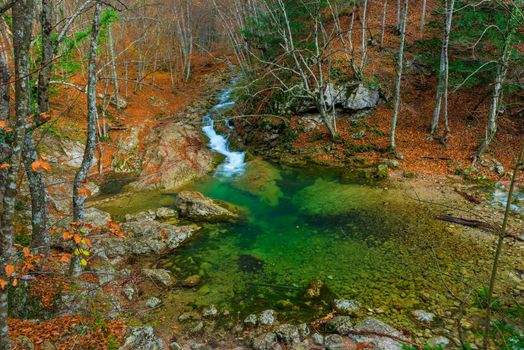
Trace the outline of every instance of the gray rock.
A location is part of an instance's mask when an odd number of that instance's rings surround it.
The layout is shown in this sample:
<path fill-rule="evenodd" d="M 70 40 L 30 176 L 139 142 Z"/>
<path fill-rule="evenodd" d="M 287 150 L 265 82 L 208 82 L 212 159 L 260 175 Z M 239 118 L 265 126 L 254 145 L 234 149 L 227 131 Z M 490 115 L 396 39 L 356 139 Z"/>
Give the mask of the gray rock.
<path fill-rule="evenodd" d="M 332 318 L 332 319 L 325 323 L 324 327 L 325 331 L 331 333 L 346 334 L 351 330 L 353 329 L 353 325 L 349 316 L 336 316 Z"/>
<path fill-rule="evenodd" d="M 211 305 L 207 307 L 203 310 L 202 316 L 203 314 L 203 317 L 207 317 L 209 318 L 217 316 L 218 312 L 218 311 L 215 305 Z"/>
<path fill-rule="evenodd" d="M 381 160 L 380 163 L 385 165 L 392 169 L 398 169 L 400 166 L 400 164 L 398 160 L 385 158 Z"/>
<path fill-rule="evenodd" d="M 156 216 L 155 212 L 152 210 L 148 210 L 150 211 L 146 211 L 135 214 L 126 214 L 125 217 L 125 221 L 128 222 L 136 222 L 151 221 L 155 220 Z"/>
<path fill-rule="evenodd" d="M 173 285 L 174 282 L 169 271 L 162 269 L 144 269 L 143 268 L 142 273 L 143 276 L 152 280 L 156 283 L 158 283 L 165 287 L 169 287 Z"/>
<path fill-rule="evenodd" d="M 146 255 L 159 254 L 165 251 L 177 249 L 176 248 L 194 234 L 200 228 L 196 226 L 175 226 L 154 221 L 133 221 L 121 225 L 122 230 L 128 235 L 124 238 L 115 237 L 107 235 L 97 241 L 96 244 L 99 250 L 103 251 L 105 255 L 111 258 L 126 255 Z"/>
<path fill-rule="evenodd" d="M 176 341 L 169 344 L 169 349 L 172 350 L 181 350 L 183 349 L 181 345 L 179 345 Z"/>
<path fill-rule="evenodd" d="M 358 131 L 352 134 L 352 139 L 357 140 L 362 139 L 365 135 L 365 130 L 358 130 Z"/>
<path fill-rule="evenodd" d="M 375 349 L 386 350 L 402 350 L 402 343 L 388 337 L 384 337 L 372 335 L 361 336 L 359 335 L 351 335 L 350 333 L 350 337 L 357 342 L 363 342 L 371 344 L 375 346 Z M 392 327 L 388 325 L 383 322 L 371 317 L 368 317 L 361 321 L 355 328 L 355 330 L 362 331 L 370 331 L 388 334 L 401 338 L 405 337 L 398 331 Z"/>
<path fill-rule="evenodd" d="M 355 110 L 360 110 L 374 107 L 379 103 L 380 99 L 380 94 L 378 90 L 374 90 L 370 89 L 362 84 L 360 84 L 351 94 L 347 100 L 343 102 L 343 107 L 348 109 Z"/>
<path fill-rule="evenodd" d="M 300 342 L 300 332 L 298 327 L 293 325 L 287 324 L 283 324 L 279 326 L 278 326 L 275 331 L 276 334 L 278 339 L 283 342 L 287 345 L 292 345 L 292 344 Z"/>
<path fill-rule="evenodd" d="M 447 349 L 448 348 L 450 344 L 450 340 L 447 338 L 443 336 L 436 336 L 431 338 L 427 341 L 427 345 L 433 348 L 439 346 L 443 349 Z"/>
<path fill-rule="evenodd" d="M 124 343 L 118 350 L 163 350 L 164 346 L 163 341 L 159 338 L 155 336 L 154 332 L 152 327 L 127 327 Z"/>
<path fill-rule="evenodd" d="M 202 343 L 193 343 L 195 344 L 191 344 L 190 347 L 191 350 L 211 350 L 213 349 L 209 346 Z"/>
<path fill-rule="evenodd" d="M 275 314 L 274 310 L 268 309 L 270 310 L 266 310 L 261 313 L 258 318 L 260 324 L 263 325 L 271 325 L 275 322 L 276 318 L 275 319 Z"/>
<path fill-rule="evenodd" d="M 132 301 L 135 293 L 135 291 L 134 287 L 130 285 L 125 285 L 122 290 L 122 294 L 126 297 L 127 300 Z"/>
<path fill-rule="evenodd" d="M 302 323 L 297 326 L 298 329 L 301 337 L 305 337 L 309 335 L 310 334 L 310 330 L 306 323 Z"/>
<path fill-rule="evenodd" d="M 163 207 L 159 208 L 155 212 L 157 220 L 158 219 L 168 219 L 176 217 L 178 215 L 176 211 L 174 209 Z"/>
<path fill-rule="evenodd" d="M 155 308 L 159 306 L 162 302 L 159 298 L 153 297 L 146 299 L 146 306 L 149 308 Z"/>
<path fill-rule="evenodd" d="M 176 198 L 175 203 L 180 212 L 181 215 L 190 219 L 205 221 L 219 221 L 237 219 L 239 218 L 238 214 L 234 213 L 218 204 L 213 200 L 203 195 L 202 193 L 193 191 L 181 191 Z"/>
<path fill-rule="evenodd" d="M 244 324 L 250 326 L 254 326 L 256 325 L 258 320 L 256 315 L 254 314 L 250 314 L 243 320 Z"/>
<path fill-rule="evenodd" d="M 422 310 L 414 310 L 416 311 L 412 311 L 412 316 L 418 321 L 424 323 L 429 323 L 433 322 L 435 315 L 432 313 Z"/>
<path fill-rule="evenodd" d="M 325 345 L 327 350 L 343 350 L 345 349 L 344 340 L 341 336 L 336 334 L 332 334 L 325 337 L 324 341 L 324 345 Z"/>
<path fill-rule="evenodd" d="M 111 222 L 111 215 L 108 213 L 95 208 L 87 208 L 84 212 L 85 218 L 85 222 L 91 225 L 96 226 L 102 227 L 106 225 L 110 220 Z"/>
<path fill-rule="evenodd" d="M 298 344 L 293 344 L 293 347 L 292 345 L 291 350 L 309 350 L 311 349 L 309 345 L 306 343 L 296 343 Z"/>
<path fill-rule="evenodd" d="M 351 315 L 357 313 L 362 307 L 362 305 L 357 301 L 345 299 L 335 299 L 333 302 L 333 306 L 336 312 L 340 314 Z"/>
<path fill-rule="evenodd" d="M 99 284 L 103 286 L 113 281 L 115 278 L 116 271 L 112 264 L 108 261 L 102 261 L 100 262 L 92 265 L 91 269 L 95 274 L 98 278 L 99 282 Z"/>
<path fill-rule="evenodd" d="M 275 333 L 269 332 L 261 335 L 257 337 L 253 340 L 253 348 L 256 350 L 274 350 L 281 349 L 279 344 L 277 342 L 277 337 Z"/>
<path fill-rule="evenodd" d="M 319 345 L 320 346 L 324 345 L 324 336 L 318 333 L 314 333 L 312 336 L 312 340 L 315 345 Z"/>

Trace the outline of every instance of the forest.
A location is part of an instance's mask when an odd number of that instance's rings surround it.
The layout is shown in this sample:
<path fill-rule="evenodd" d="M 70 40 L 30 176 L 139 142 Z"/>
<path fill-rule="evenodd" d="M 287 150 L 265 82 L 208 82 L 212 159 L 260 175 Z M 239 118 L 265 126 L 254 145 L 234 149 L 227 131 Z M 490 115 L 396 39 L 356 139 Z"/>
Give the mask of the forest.
<path fill-rule="evenodd" d="M 524 0 L 0 0 L 0 350 L 244 350 L 365 350 L 524 349 Z"/>

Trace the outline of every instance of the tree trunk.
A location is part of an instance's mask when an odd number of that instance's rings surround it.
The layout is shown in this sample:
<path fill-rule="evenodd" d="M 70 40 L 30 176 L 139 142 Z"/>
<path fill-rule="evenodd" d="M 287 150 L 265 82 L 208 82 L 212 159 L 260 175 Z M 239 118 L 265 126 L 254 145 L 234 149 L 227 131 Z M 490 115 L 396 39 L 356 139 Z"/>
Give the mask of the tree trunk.
<path fill-rule="evenodd" d="M 487 128 L 484 140 L 479 148 L 478 155 L 482 154 L 486 151 L 493 140 L 497 131 L 497 122 L 500 106 L 502 100 L 503 86 L 505 82 L 509 66 L 509 59 L 510 61 L 513 45 L 513 38 L 515 31 L 515 27 L 517 7 L 515 4 L 514 6 L 508 26 L 503 49 L 497 68 L 497 70 L 492 99 L 488 120 Z"/>
<path fill-rule="evenodd" d="M 436 102 L 433 119 L 431 127 L 431 136 L 433 137 L 437 135 L 439 121 L 442 105 L 442 100 L 444 100 L 444 127 L 445 131 L 443 137 L 444 142 L 446 141 L 450 131 L 448 117 L 449 66 L 449 42 L 452 24 L 454 10 L 455 0 L 446 1 L 445 5 L 446 7 L 446 16 L 441 52 L 441 58 L 438 83 L 437 84 Z"/>
<path fill-rule="evenodd" d="M 18 173 L 20 166 L 26 119 L 30 112 L 30 64 L 29 53 L 33 20 L 34 0 L 19 0 L 14 3 L 12 8 L 13 30 L 13 40 L 15 63 L 15 103 L 16 119 L 13 132 L 15 136 L 12 147 L 11 165 L 8 169 L 6 184 L 3 200 L 3 210 L 1 214 L 0 231 L 0 273 L 5 280 L 5 265 L 12 260 L 12 246 L 14 235 L 14 219 L 17 193 Z M 0 289 L 0 349 L 11 349 L 7 319 L 8 315 L 8 288 Z"/>
<path fill-rule="evenodd" d="M 51 72 L 54 55 L 54 51 L 52 39 L 52 33 L 53 29 L 52 20 L 52 12 L 53 6 L 51 0 L 41 0 L 42 2 L 41 22 L 42 34 L 42 55 L 38 79 L 38 84 L 37 91 L 39 111 L 41 113 L 45 113 L 49 112 L 49 84 L 51 77 Z"/>
<path fill-rule="evenodd" d="M 10 83 L 11 75 L 7 64 L 4 60 L 2 55 L 0 55 L 0 121 L 6 121 L 10 113 Z"/>
<path fill-rule="evenodd" d="M 387 0 L 384 0 L 383 9 L 383 13 L 381 27 L 381 33 L 380 48 L 384 47 L 383 46 L 385 33 L 386 20 L 387 12 Z"/>
<path fill-rule="evenodd" d="M 421 21 L 420 28 L 420 37 L 422 38 L 423 36 L 425 24 L 426 11 L 427 5 L 427 0 L 423 0 L 422 7 Z"/>
<path fill-rule="evenodd" d="M 111 67 L 113 82 L 114 90 L 113 94 L 114 102 L 117 108 L 120 109 L 120 101 L 119 84 L 116 66 L 116 60 L 114 46 L 113 34 L 112 27 L 111 23 L 108 27 L 108 32 L 109 46 L 111 58 Z"/>
<path fill-rule="evenodd" d="M 395 87 L 394 108 L 394 112 L 392 116 L 392 124 L 390 134 L 390 148 L 392 152 L 396 152 L 396 143 L 395 136 L 399 110 L 400 104 L 401 84 L 403 67 L 404 53 L 405 39 L 408 10 L 409 0 L 404 0 L 404 4 L 403 11 L 400 35 L 401 35 L 400 42 L 397 71 L 397 78 Z"/>
<path fill-rule="evenodd" d="M 97 62 L 98 36 L 100 28 L 100 16 L 102 8 L 102 0 L 97 0 L 92 27 L 91 41 L 90 45 L 88 71 L 87 104 L 88 109 L 87 124 L 87 138 L 82 163 L 76 174 L 73 185 L 73 222 L 81 222 L 85 220 L 84 208 L 85 196 L 80 190 L 88 175 L 90 169 L 93 164 L 94 156 L 97 140 L 96 124 L 98 119 L 96 90 L 97 80 L 96 66 Z M 81 273 L 80 256 L 76 255 L 72 260 L 71 265 L 71 275 L 77 276 Z"/>

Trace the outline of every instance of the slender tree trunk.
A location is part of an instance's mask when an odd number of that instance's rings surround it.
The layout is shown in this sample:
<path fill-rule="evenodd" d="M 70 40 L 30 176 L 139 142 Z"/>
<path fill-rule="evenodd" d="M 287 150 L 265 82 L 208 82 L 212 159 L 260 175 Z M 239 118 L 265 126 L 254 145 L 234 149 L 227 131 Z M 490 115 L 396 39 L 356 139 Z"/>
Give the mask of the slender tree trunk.
<path fill-rule="evenodd" d="M 400 31 L 401 25 L 401 0 L 397 0 L 397 5 L 396 22 L 396 30 L 399 34 Z"/>
<path fill-rule="evenodd" d="M 428 0 L 423 0 L 422 5 L 422 10 L 420 28 L 420 37 L 422 38 L 423 36 L 425 25 L 426 18 L 425 20 L 426 15 L 427 1 Z"/>
<path fill-rule="evenodd" d="M 19 0 L 14 3 L 12 8 L 13 30 L 13 41 L 15 61 L 15 105 L 16 119 L 14 127 L 14 141 L 12 147 L 11 165 L 8 169 L 6 184 L 3 200 L 3 210 L 1 214 L 0 231 L 0 273 L 5 279 L 5 265 L 12 260 L 12 246 L 14 235 L 14 220 L 16 201 L 18 191 L 17 187 L 18 173 L 20 166 L 26 120 L 30 113 L 30 84 L 29 53 L 33 20 L 34 0 Z M 9 338 L 9 330 L 7 321 L 8 315 L 8 287 L 0 290 L 0 349 L 11 349 L 11 344 Z"/>
<path fill-rule="evenodd" d="M 387 0 L 384 0 L 383 9 L 382 21 L 381 26 L 381 33 L 380 48 L 384 47 L 383 46 L 385 33 L 386 20 L 387 12 Z"/>
<path fill-rule="evenodd" d="M 504 240 L 506 236 L 507 225 L 511 208 L 513 194 L 516 182 L 517 182 L 517 174 L 523 165 L 524 151 L 524 141 L 521 146 L 520 151 L 515 164 L 515 168 L 513 173 L 508 195 L 502 226 L 499 232 L 496 250 L 495 252 L 491 275 L 490 276 L 487 298 L 487 310 L 485 327 L 483 348 L 488 349 L 489 345 L 491 316 L 492 312 L 493 294 L 497 277 L 499 262 L 502 251 Z"/>
<path fill-rule="evenodd" d="M 396 142 L 395 138 L 399 109 L 400 105 L 401 85 L 403 67 L 406 26 L 407 21 L 409 0 L 404 0 L 404 3 L 402 19 L 400 35 L 401 35 L 400 42 L 397 71 L 397 78 L 395 88 L 394 107 L 394 111 L 392 117 L 392 124 L 390 134 L 390 148 L 392 152 L 396 152 Z"/>
<path fill-rule="evenodd" d="M 437 82 L 436 102 L 433 119 L 431 127 L 431 138 L 437 135 L 439 121 L 442 105 L 442 100 L 444 100 L 444 129 L 445 129 L 442 141 L 446 142 L 450 131 L 448 118 L 449 74 L 449 43 L 454 10 L 455 0 L 446 0 L 445 4 L 446 12 L 446 19 L 444 29 L 441 53 L 441 58 L 438 83 Z"/>
<path fill-rule="evenodd" d="M 38 99 L 38 104 L 40 113 L 45 113 L 49 112 L 49 84 L 51 77 L 52 64 L 54 55 L 54 49 L 52 39 L 53 24 L 52 23 L 52 11 L 53 9 L 52 0 L 41 0 L 42 8 L 41 16 L 42 38 L 42 55 L 38 79 L 37 93 Z"/>
<path fill-rule="evenodd" d="M 113 96 L 115 104 L 118 110 L 120 107 L 120 97 L 118 76 L 116 66 L 116 60 L 114 47 L 113 34 L 112 25 L 111 23 L 108 27 L 108 32 L 109 46 L 111 58 L 111 68 L 113 81 L 114 91 Z"/>
<path fill-rule="evenodd" d="M 517 11 L 517 7 L 515 4 L 514 6 L 509 23 L 502 53 L 498 64 L 492 100 L 488 120 L 487 128 L 484 140 L 479 148 L 478 154 L 481 155 L 486 151 L 496 135 L 498 118 L 500 106 L 502 100 L 503 86 L 505 82 L 509 66 L 509 60 L 510 60 L 513 47 L 513 38 L 515 31 L 515 24 L 514 24 Z"/>
<path fill-rule="evenodd" d="M 73 221 L 77 222 L 81 222 L 85 220 L 84 207 L 86 196 L 80 192 L 81 188 L 88 176 L 89 170 L 93 164 L 94 156 L 97 140 L 96 124 L 98 118 L 96 89 L 97 81 L 96 66 L 97 62 L 98 38 L 100 27 L 100 16 L 102 8 L 102 0 L 98 0 L 96 4 L 92 27 L 91 41 L 89 53 L 88 76 L 87 99 L 88 114 L 87 119 L 87 136 L 86 145 L 81 166 L 76 174 L 73 185 Z M 81 271 L 80 260 L 80 256 L 75 256 L 71 263 L 71 271 L 72 275 L 77 276 Z"/>
<path fill-rule="evenodd" d="M 10 84 L 11 74 L 8 67 L 7 62 L 5 62 L 2 55 L 0 55 L 0 121 L 7 121 L 8 117 L 10 113 Z"/>
<path fill-rule="evenodd" d="M 363 10 L 361 22 L 362 26 L 361 49 L 361 61 L 359 69 L 360 73 L 360 76 L 363 77 L 367 58 L 367 9 L 368 1 L 364 0 L 363 5 L 362 3 Z"/>

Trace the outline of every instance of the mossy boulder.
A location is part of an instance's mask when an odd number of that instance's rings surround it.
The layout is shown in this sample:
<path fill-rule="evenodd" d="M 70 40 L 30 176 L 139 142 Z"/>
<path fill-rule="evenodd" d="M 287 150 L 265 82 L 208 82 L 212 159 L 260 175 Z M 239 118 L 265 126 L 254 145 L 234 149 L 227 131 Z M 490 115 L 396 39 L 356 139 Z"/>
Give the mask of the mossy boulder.
<path fill-rule="evenodd" d="M 202 193 L 194 191 L 182 191 L 177 196 L 175 202 L 181 216 L 191 220 L 213 222 L 238 220 L 240 217 L 240 209 L 232 204 L 222 201 L 216 201 L 203 195 Z"/>

